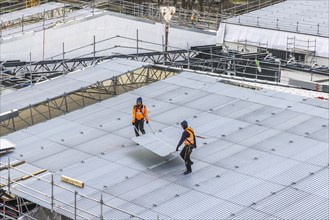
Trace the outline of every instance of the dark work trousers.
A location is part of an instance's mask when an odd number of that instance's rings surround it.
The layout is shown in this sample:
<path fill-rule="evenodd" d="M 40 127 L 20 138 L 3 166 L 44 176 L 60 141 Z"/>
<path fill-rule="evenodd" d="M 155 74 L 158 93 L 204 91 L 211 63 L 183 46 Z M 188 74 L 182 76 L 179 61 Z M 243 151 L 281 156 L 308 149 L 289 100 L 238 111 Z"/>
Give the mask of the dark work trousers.
<path fill-rule="evenodd" d="M 184 146 L 184 147 L 181 152 L 180 155 L 185 162 L 186 168 L 188 171 L 192 171 L 191 166 L 192 162 L 190 158 L 190 156 L 192 152 L 192 148 L 187 146 Z"/>
<path fill-rule="evenodd" d="M 145 134 L 144 125 L 144 119 L 140 120 L 135 120 L 134 126 L 136 127 L 134 128 L 136 137 L 140 135 L 140 133 Z"/>

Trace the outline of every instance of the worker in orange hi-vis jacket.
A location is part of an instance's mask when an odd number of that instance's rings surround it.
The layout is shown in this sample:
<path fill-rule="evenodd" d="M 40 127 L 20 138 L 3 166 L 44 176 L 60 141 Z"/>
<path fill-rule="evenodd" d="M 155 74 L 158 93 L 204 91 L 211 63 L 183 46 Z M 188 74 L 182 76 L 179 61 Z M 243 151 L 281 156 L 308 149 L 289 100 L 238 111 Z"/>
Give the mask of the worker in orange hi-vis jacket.
<path fill-rule="evenodd" d="M 136 137 L 140 135 L 140 133 L 145 134 L 144 126 L 144 122 L 145 120 L 148 125 L 149 121 L 147 108 L 142 102 L 142 98 L 140 97 L 138 97 L 136 101 L 136 105 L 133 106 L 132 111 L 132 124 L 134 127 Z"/>
<path fill-rule="evenodd" d="M 182 134 L 181 138 L 176 148 L 176 151 L 178 151 L 180 146 L 184 143 L 184 147 L 181 152 L 180 155 L 184 161 L 186 166 L 186 170 L 184 173 L 184 175 L 186 175 L 192 172 L 191 165 L 192 167 L 193 163 L 190 158 L 190 156 L 192 152 L 193 149 L 196 148 L 196 137 L 192 128 L 190 127 L 188 127 L 188 122 L 185 120 L 181 122 L 181 126 L 184 131 Z"/>

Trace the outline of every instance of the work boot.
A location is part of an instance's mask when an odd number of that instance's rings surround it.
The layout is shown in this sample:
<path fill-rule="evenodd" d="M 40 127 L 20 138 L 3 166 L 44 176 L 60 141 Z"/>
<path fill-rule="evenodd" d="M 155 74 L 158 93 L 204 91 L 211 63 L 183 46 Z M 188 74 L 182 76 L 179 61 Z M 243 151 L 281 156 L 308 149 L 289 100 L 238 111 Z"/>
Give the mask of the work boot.
<path fill-rule="evenodd" d="M 185 170 L 184 175 L 186 175 L 192 172 L 191 165 L 192 164 L 186 163 L 186 172 Z"/>
<path fill-rule="evenodd" d="M 191 170 L 187 170 L 182 174 L 186 175 L 192 172 Z"/>

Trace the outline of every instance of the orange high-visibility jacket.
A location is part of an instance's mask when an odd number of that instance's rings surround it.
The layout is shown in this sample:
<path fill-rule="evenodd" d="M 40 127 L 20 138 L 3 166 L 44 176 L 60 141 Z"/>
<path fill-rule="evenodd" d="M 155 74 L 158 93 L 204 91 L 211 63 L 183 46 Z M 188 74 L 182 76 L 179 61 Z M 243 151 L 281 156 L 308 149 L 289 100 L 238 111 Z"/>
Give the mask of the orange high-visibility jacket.
<path fill-rule="evenodd" d="M 192 128 L 190 127 L 186 128 L 185 131 L 187 131 L 189 133 L 189 137 L 187 137 L 184 141 L 184 145 L 188 146 L 190 145 L 194 145 L 194 141 L 195 137 L 194 136 L 194 132 Z"/>
<path fill-rule="evenodd" d="M 139 105 L 141 106 L 135 105 L 134 105 L 132 109 L 132 123 L 136 122 L 134 121 L 136 120 L 140 120 L 144 119 L 148 122 L 149 121 L 148 117 L 148 113 L 147 108 L 145 105 Z"/>

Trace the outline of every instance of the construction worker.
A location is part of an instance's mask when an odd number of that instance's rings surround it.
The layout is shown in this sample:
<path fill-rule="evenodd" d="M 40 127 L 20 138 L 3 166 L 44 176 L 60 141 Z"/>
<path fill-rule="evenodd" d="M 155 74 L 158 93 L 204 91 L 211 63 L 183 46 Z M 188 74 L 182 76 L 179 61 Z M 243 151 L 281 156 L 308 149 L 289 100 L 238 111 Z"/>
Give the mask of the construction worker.
<path fill-rule="evenodd" d="M 193 12 L 190 18 L 190 19 L 194 28 L 195 25 L 195 13 Z"/>
<path fill-rule="evenodd" d="M 136 137 L 140 135 L 140 133 L 143 134 L 145 134 L 144 125 L 144 121 L 145 119 L 147 124 L 149 123 L 147 107 L 142 103 L 142 98 L 140 97 L 138 97 L 136 101 L 136 105 L 133 106 L 132 111 L 132 124 L 134 127 Z"/>
<path fill-rule="evenodd" d="M 176 151 L 178 151 L 181 144 L 184 143 L 184 145 L 185 145 L 180 154 L 180 155 L 185 162 L 186 168 L 186 172 L 185 170 L 184 175 L 186 175 L 192 172 L 191 165 L 193 165 L 193 163 L 190 158 L 193 148 L 196 148 L 196 141 L 194 132 L 192 128 L 187 126 L 189 125 L 188 124 L 186 120 L 185 120 L 181 122 L 181 125 L 184 130 L 184 132 L 183 132 L 180 140 L 176 148 Z"/>

